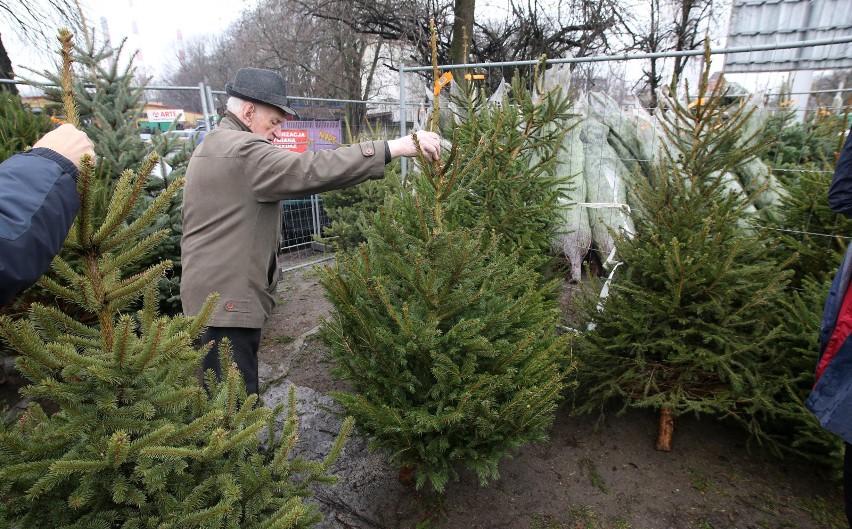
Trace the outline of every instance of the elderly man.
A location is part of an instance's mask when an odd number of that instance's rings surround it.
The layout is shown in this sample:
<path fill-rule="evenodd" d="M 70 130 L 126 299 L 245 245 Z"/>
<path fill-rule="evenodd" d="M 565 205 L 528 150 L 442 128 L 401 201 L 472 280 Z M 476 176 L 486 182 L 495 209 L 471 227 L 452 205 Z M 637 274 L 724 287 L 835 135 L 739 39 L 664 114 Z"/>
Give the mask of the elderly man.
<path fill-rule="evenodd" d="M 224 337 L 230 340 L 234 359 L 243 376 L 248 394 L 258 392 L 258 353 L 261 330 L 275 303 L 275 292 L 280 273 L 277 263 L 277 246 L 281 224 L 281 200 L 348 186 L 383 177 L 385 164 L 397 156 L 414 156 L 419 153 L 411 136 L 388 141 L 371 141 L 331 150 L 297 153 L 280 149 L 270 142 L 278 136 L 287 114 L 295 115 L 287 100 L 285 81 L 278 73 L 263 69 L 245 68 L 238 71 L 234 81 L 224 87 L 229 97 L 226 112 L 217 129 L 209 133 L 193 154 L 187 169 L 182 211 L 183 219 L 181 296 L 184 314 L 195 317 L 210 292 L 220 293 L 219 303 L 202 338 L 202 343 L 215 342 L 202 365 L 220 375 L 218 344 Z M 440 159 L 440 141 L 437 133 L 417 132 L 417 138 L 422 152 L 428 159 Z"/>

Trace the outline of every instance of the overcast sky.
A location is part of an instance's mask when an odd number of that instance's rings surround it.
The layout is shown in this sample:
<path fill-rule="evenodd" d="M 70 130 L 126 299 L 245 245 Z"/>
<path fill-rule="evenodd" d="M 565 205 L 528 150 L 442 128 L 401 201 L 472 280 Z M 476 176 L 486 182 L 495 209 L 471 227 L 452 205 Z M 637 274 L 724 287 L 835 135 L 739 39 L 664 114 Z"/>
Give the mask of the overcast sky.
<path fill-rule="evenodd" d="M 179 47 L 178 35 L 179 31 L 185 41 L 195 37 L 217 33 L 236 20 L 244 9 L 255 4 L 255 0 L 82 0 L 89 27 L 93 26 L 100 36 L 102 29 L 102 17 L 106 20 L 112 43 L 116 44 L 126 37 L 128 52 L 139 49 L 141 56 L 134 64 L 148 75 L 157 78 L 163 74 L 165 64 L 175 61 L 176 51 Z M 3 28 L 9 23 L 4 19 L 0 21 L 0 32 L 16 72 L 19 76 L 27 73 L 19 66 L 26 66 L 39 70 L 49 68 L 56 50 L 39 49 L 21 42 L 10 28 Z M 52 21 L 58 30 L 61 25 L 61 21 Z"/>
<path fill-rule="evenodd" d="M 179 34 L 184 41 L 218 33 L 237 20 L 243 10 L 255 5 L 258 0 L 80 0 L 86 12 L 88 25 L 94 28 L 103 42 L 103 18 L 106 22 L 112 43 L 116 44 L 127 36 L 126 59 L 133 50 L 141 51 L 134 64 L 139 72 L 153 78 L 154 85 L 161 80 L 169 64 L 175 64 L 177 51 L 180 47 Z M 36 70 L 51 69 L 58 46 L 42 49 L 19 41 L 7 18 L 0 18 L 0 32 L 18 77 L 34 78 L 22 66 L 27 66 Z M 749 90 L 773 86 L 779 83 L 783 74 L 744 75 L 731 75 L 729 79 L 744 83 Z M 626 66 L 619 65 L 628 78 L 636 77 L 641 64 L 635 61 Z M 484 0 L 476 3 L 489 5 L 491 9 L 499 9 L 505 0 Z M 38 6 L 49 0 L 22 0 L 39 7 L 34 11 L 49 14 L 49 9 Z M 59 27 L 63 24 L 58 21 L 47 21 L 48 27 Z M 722 59 L 716 55 L 713 66 L 718 67 Z M 728 14 L 720 15 L 720 22 L 726 23 Z"/>

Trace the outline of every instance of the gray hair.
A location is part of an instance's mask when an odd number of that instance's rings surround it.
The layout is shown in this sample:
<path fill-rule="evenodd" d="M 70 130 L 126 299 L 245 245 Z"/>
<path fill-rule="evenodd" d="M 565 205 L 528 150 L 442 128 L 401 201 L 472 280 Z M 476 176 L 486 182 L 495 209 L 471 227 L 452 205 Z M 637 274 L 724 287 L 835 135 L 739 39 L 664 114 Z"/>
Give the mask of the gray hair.
<path fill-rule="evenodd" d="M 230 112 L 235 115 L 239 116 L 241 112 L 243 106 L 247 101 L 237 97 L 230 95 L 226 103 L 226 110 Z"/>

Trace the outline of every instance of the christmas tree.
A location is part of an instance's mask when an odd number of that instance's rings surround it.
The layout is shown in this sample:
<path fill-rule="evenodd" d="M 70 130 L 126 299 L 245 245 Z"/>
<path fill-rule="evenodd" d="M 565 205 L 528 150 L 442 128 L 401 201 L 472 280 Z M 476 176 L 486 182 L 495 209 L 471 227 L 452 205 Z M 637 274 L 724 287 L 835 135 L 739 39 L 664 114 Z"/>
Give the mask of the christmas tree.
<path fill-rule="evenodd" d="M 830 210 L 827 198 L 836 160 L 833 150 L 839 151 L 845 139 L 844 121 L 825 116 L 811 127 L 806 138 L 799 138 L 803 128 L 793 125 L 793 133 L 782 135 L 781 148 L 790 149 L 790 137 L 802 139 L 802 163 L 780 173 L 786 190 L 782 202 L 782 215 L 761 220 L 766 227 L 765 238 L 770 241 L 774 256 L 797 255 L 791 267 L 795 273 L 783 304 L 783 330 L 776 342 L 777 361 L 766 364 L 764 368 L 777 383 L 774 394 L 775 410 L 771 417 L 767 417 L 765 429 L 783 451 L 814 462 L 839 478 L 843 462 L 843 441 L 822 428 L 814 416 L 803 404 L 813 388 L 815 367 L 819 350 L 818 336 L 821 328 L 823 307 L 833 278 L 843 258 L 852 229 L 852 221 Z M 825 146 L 821 148 L 807 148 L 805 144 Z"/>
<path fill-rule="evenodd" d="M 394 164 L 386 167 L 384 178 L 379 180 L 370 180 L 356 186 L 322 193 L 323 208 L 331 220 L 331 225 L 323 229 L 323 241 L 328 242 L 342 249 L 348 249 L 355 248 L 366 240 L 365 232 L 372 219 L 373 214 L 384 202 L 387 194 L 397 194 L 401 192 L 402 186 L 399 164 Z"/>
<path fill-rule="evenodd" d="M 543 71 L 543 61 L 535 69 L 532 90 L 519 74 L 514 76 L 509 89 L 495 105 L 483 92 L 470 87 L 453 100 L 457 109 L 452 128 L 444 132 L 445 136 L 453 138 L 454 147 L 449 162 L 465 169 L 459 171 L 457 185 L 468 190 L 467 195 L 448 214 L 456 225 L 471 226 L 478 224 L 500 236 L 500 249 L 505 252 L 520 252 L 521 259 L 546 276 L 554 263 L 547 257 L 560 228 L 565 206 L 559 201 L 566 202 L 572 176 L 557 171 L 557 153 L 564 148 L 564 138 L 572 118 L 570 102 L 560 88 L 546 91 L 539 80 Z"/>
<path fill-rule="evenodd" d="M 575 402 L 578 413 L 602 408 L 609 400 L 620 399 L 624 408 L 649 408 L 660 412 L 659 450 L 670 450 L 674 416 L 689 413 L 737 419 L 758 437 L 762 426 L 753 418 L 771 412 L 773 382 L 760 368 L 774 355 L 773 343 L 780 331 L 779 303 L 789 276 L 782 264 L 770 257 L 767 242 L 743 226 L 749 199 L 728 190 L 723 175 L 759 152 L 763 145 L 742 137 L 743 124 L 749 117 L 746 102 L 726 103 L 724 82 L 709 88 L 709 50 L 696 99 L 671 97 L 662 122 L 666 137 L 660 165 L 652 171 L 652 181 L 640 178 L 634 190 L 636 234 L 633 238 L 617 234 L 617 259 L 625 264 L 617 269 L 606 298 L 599 297 L 600 283 L 587 291 L 580 307 L 584 322 L 577 346 L 579 389 Z"/>
<path fill-rule="evenodd" d="M 339 374 L 352 382 L 353 392 L 333 395 L 366 433 L 374 437 L 374 446 L 387 448 L 403 470 L 415 473 L 418 488 L 428 483 L 441 492 L 448 480 L 457 478 L 457 464 L 474 471 L 482 484 L 498 477 L 498 462 L 525 442 L 544 439 L 570 368 L 566 337 L 557 335 L 560 312 L 552 297 L 557 284 L 544 281 L 523 262 L 520 249 L 514 248 L 486 224 L 462 224 L 473 188 L 499 190 L 501 182 L 480 182 L 486 173 L 495 179 L 524 179 L 528 175 L 511 173 L 510 168 L 521 170 L 507 157 L 490 158 L 509 131 L 494 129 L 474 141 L 459 142 L 456 136 L 453 149 L 444 161 L 422 161 L 410 192 L 390 196 L 368 227 L 366 244 L 339 256 L 336 268 L 325 268 L 320 279 L 335 310 L 322 327 L 322 335 L 336 359 Z M 495 120 L 495 126 L 513 128 L 516 122 Z M 530 135 L 525 141 L 534 143 L 539 139 Z M 504 160 L 512 166 L 496 165 Z"/>
<path fill-rule="evenodd" d="M 352 424 L 347 420 L 327 460 L 318 463 L 288 457 L 297 439 L 294 392 L 287 406 L 272 410 L 259 406 L 255 395 L 247 396 L 240 375 L 223 347 L 221 363 L 227 367 L 220 384 L 210 372 L 206 377 L 209 394 L 198 384 L 197 373 L 206 349 L 193 346 L 216 302 L 212 295 L 197 318 L 159 316 L 156 283 L 171 263 L 163 261 L 131 276 L 122 272 L 127 266 L 138 262 L 168 235 L 162 229 L 144 237 L 145 228 L 167 205 L 183 181 L 172 182 L 135 220 L 128 217 L 143 193 L 145 182 L 157 160 L 153 155 L 136 170 L 127 170 L 112 187 L 106 204 L 100 204 L 102 182 L 88 157 L 83 159 L 78 181 L 82 207 L 60 256 L 53 262 L 53 275 L 41 279 L 42 287 L 91 315 L 92 324 L 82 323 L 56 306 L 32 304 L 26 321 L 0 317 L 0 336 L 19 353 L 18 368 L 31 383 L 21 391 L 34 400 L 21 417 L 0 429 L 0 494 L 4 498 L 0 519 L 3 527 L 240 528 L 308 527 L 321 517 L 314 506 L 304 502 L 311 483 L 332 480 L 327 472 Z M 62 32 L 66 63 L 63 94 L 69 122 L 77 122 L 70 86 L 70 34 Z M 275 431 L 276 418 L 286 413 L 285 427 L 279 436 Z M 142 296 L 142 308 L 135 313 L 129 308 Z M 93 212 L 105 211 L 102 221 Z M 265 444 L 258 435 L 266 429 Z"/>
<path fill-rule="evenodd" d="M 8 91 L 0 90 L 0 162 L 36 143 L 44 134 L 51 130 L 53 125 L 49 117 L 32 113 L 22 105 L 20 97 Z"/>
<path fill-rule="evenodd" d="M 766 229 L 766 236 L 773 240 L 774 253 L 777 257 L 798 254 L 793 266 L 795 274 L 792 284 L 795 288 L 801 288 L 806 277 L 812 277 L 821 282 L 833 275 L 840 263 L 848 243 L 846 239 L 852 232 L 852 220 L 831 211 L 827 198 L 836 162 L 835 149 L 839 154 L 846 131 L 841 120 L 829 117 L 813 124 L 808 130 L 807 143 L 826 146 L 833 143 L 828 153 L 823 149 L 808 148 L 802 144 L 803 158 L 797 165 L 790 164 L 778 173 L 784 190 L 781 201 L 781 214 L 770 215 L 760 221 Z M 797 125 L 793 129 L 800 132 L 801 126 Z"/>
<path fill-rule="evenodd" d="M 154 171 L 158 178 L 147 179 L 144 197 L 131 217 L 138 215 L 141 208 L 149 204 L 169 185 L 183 176 L 190 157 L 195 146 L 195 142 L 183 142 L 162 134 L 153 135 L 150 145 L 140 138 L 137 123 L 144 113 L 147 80 L 139 76 L 132 61 L 124 58 L 125 40 L 116 47 L 98 42 L 91 33 L 86 33 L 83 45 L 75 45 L 73 53 L 77 66 L 74 84 L 83 129 L 94 140 L 98 161 L 95 171 L 104 175 L 105 185 L 101 191 L 107 193 L 126 169 L 138 167 L 149 154 L 158 153 L 159 159 Z M 178 190 L 166 209 L 152 221 L 144 236 L 164 228 L 169 234 L 160 245 L 157 256 L 148 256 L 139 262 L 136 269 L 128 269 L 132 273 L 140 271 L 162 258 L 172 260 L 172 266 L 159 281 L 160 309 L 169 314 L 180 313 L 180 241 L 182 230 L 180 207 L 182 200 L 182 190 Z M 43 72 L 44 76 L 59 86 L 61 73 Z M 61 101 L 61 93 L 56 89 L 47 88 L 46 95 L 56 101 Z"/>
<path fill-rule="evenodd" d="M 94 141 L 99 165 L 106 166 L 104 170 L 117 177 L 127 168 L 137 168 L 150 151 L 140 137 L 136 122 L 143 116 L 146 79 L 138 79 L 132 61 L 122 59 L 126 40 L 113 47 L 108 43 L 101 44 L 87 31 L 82 45 L 76 45 L 73 51 L 74 60 L 78 65 L 73 82 L 82 128 Z M 41 74 L 57 86 L 61 86 L 61 71 L 45 71 Z M 60 103 L 62 95 L 59 88 L 46 87 L 45 96 Z"/>
<path fill-rule="evenodd" d="M 771 445 L 779 455 L 802 458 L 817 464 L 819 469 L 837 479 L 841 476 L 844 452 L 842 439 L 822 428 L 815 416 L 803 405 L 813 387 L 815 367 L 819 351 L 818 337 L 822 320 L 823 305 L 827 296 L 832 277 L 827 274 L 820 280 L 810 276 L 804 278 L 800 289 L 788 289 L 786 298 L 779 308 L 784 314 L 782 331 L 774 343 L 777 354 L 770 358 L 761 369 L 763 375 L 774 382 L 771 395 L 774 404 L 769 412 L 755 418 L 760 421 L 767 436 L 773 441 Z M 837 266 L 826 263 L 827 272 L 836 272 Z"/>

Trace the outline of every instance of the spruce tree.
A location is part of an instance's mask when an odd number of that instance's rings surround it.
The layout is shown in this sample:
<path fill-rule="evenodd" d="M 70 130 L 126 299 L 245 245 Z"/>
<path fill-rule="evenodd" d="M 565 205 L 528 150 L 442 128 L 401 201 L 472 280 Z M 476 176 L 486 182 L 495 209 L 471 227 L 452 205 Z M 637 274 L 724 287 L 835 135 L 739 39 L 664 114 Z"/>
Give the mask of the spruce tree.
<path fill-rule="evenodd" d="M 500 236 L 500 249 L 505 252 L 520 252 L 520 257 L 546 276 L 554 262 L 547 257 L 560 228 L 565 206 L 560 201 L 566 202 L 572 175 L 561 174 L 557 169 L 557 153 L 564 148 L 563 141 L 572 117 L 570 102 L 560 88 L 546 91 L 540 82 L 542 63 L 535 70 L 530 89 L 520 75 L 514 75 L 510 89 L 496 105 L 485 94 L 470 87 L 454 99 L 456 110 L 451 129 L 443 132 L 445 136 L 455 138 L 451 161 L 465 168 L 459 176 L 457 185 L 468 190 L 468 194 L 458 206 L 448 213 L 456 224 L 470 226 L 480 224 Z"/>
<path fill-rule="evenodd" d="M 448 480 L 457 478 L 459 464 L 475 472 L 482 484 L 498 477 L 498 461 L 526 442 L 544 439 L 570 368 L 566 337 L 556 335 L 561 311 L 553 300 L 556 283 L 543 281 L 534 270 L 525 265 L 521 250 L 514 248 L 486 224 L 461 224 L 470 205 L 471 187 L 498 189 L 506 182 L 481 183 L 485 167 L 492 167 L 508 157 L 491 158 L 508 132 L 499 127 L 515 127 L 514 120 L 494 120 L 495 126 L 475 141 L 462 142 L 455 136 L 453 149 L 442 162 L 421 162 L 410 192 L 389 196 L 366 230 L 367 241 L 358 248 L 339 256 L 335 268 L 325 267 L 320 280 L 335 311 L 322 325 L 321 334 L 337 361 L 337 372 L 352 383 L 352 393 L 338 392 L 333 396 L 374 440 L 373 446 L 387 448 L 393 461 L 416 474 L 417 488 L 427 484 L 442 492 Z M 527 178 L 509 170 L 517 167 L 513 162 L 490 173 L 496 179 Z"/>
<path fill-rule="evenodd" d="M 167 230 L 168 235 L 159 248 L 157 255 L 152 255 L 140 262 L 140 267 L 150 266 L 160 259 L 166 258 L 172 261 L 172 266 L 161 279 L 158 285 L 160 300 L 160 308 L 165 314 L 178 315 L 182 309 L 180 294 L 181 265 L 180 244 L 182 236 L 182 218 L 181 209 L 182 199 L 182 186 L 171 199 L 169 205 L 148 228 L 146 234 L 161 229 Z M 157 177 L 149 178 L 146 184 L 146 192 L 143 199 L 143 205 L 149 204 L 165 189 L 174 182 L 183 177 L 196 144 L 192 142 L 183 142 L 162 133 L 152 136 L 152 152 L 159 156 L 159 170 Z"/>
<path fill-rule="evenodd" d="M 754 418 L 770 412 L 773 380 L 763 376 L 762 367 L 774 353 L 773 342 L 781 332 L 777 308 L 789 275 L 777 261 L 770 258 L 768 245 L 753 231 L 745 228 L 743 217 L 750 202 L 740 194 L 727 191 L 723 174 L 757 154 L 763 145 L 740 137 L 748 113 L 745 102 L 726 103 L 723 82 L 708 90 L 709 52 L 696 99 L 671 97 L 661 122 L 666 135 L 661 162 L 652 172 L 652 180 L 639 178 L 634 190 L 636 233 L 633 238 L 617 234 L 617 258 L 625 264 L 617 269 L 606 298 L 600 299 L 600 283 L 587 290 L 579 308 L 584 320 L 577 346 L 579 390 L 575 399 L 577 413 L 601 408 L 610 400 L 619 399 L 623 408 L 649 408 L 660 412 L 659 450 L 670 450 L 674 417 L 687 413 L 735 418 L 760 438 L 763 426 Z"/>
<path fill-rule="evenodd" d="M 780 214 L 763 217 L 760 222 L 766 229 L 766 236 L 773 240 L 774 253 L 778 258 L 798 254 L 793 266 L 795 274 L 792 285 L 799 289 L 808 276 L 820 281 L 833 275 L 839 265 L 848 244 L 847 238 L 852 232 L 852 220 L 831 211 L 827 199 L 836 161 L 833 150 L 840 150 L 846 132 L 841 122 L 827 118 L 808 132 L 811 143 L 823 145 L 834 144 L 831 152 L 827 153 L 820 149 L 812 150 L 808 161 L 803 161 L 797 165 L 790 165 L 778 174 L 785 191 L 782 196 Z"/>
<path fill-rule="evenodd" d="M 83 44 L 75 46 L 73 53 L 77 66 L 74 84 L 82 127 L 94 141 L 98 159 L 96 170 L 111 176 L 103 190 L 105 194 L 127 168 L 136 168 L 151 152 L 159 155 L 160 177 L 148 179 L 143 200 L 131 215 L 132 219 L 171 183 L 182 177 L 195 146 L 195 142 L 183 142 L 162 134 L 153 135 L 150 145 L 140 138 L 137 123 L 144 113 L 146 80 L 139 77 L 133 62 L 125 57 L 125 39 L 116 47 L 98 42 L 91 33 L 86 33 Z M 148 227 L 145 236 L 159 229 L 167 229 L 169 234 L 160 246 L 158 256 L 149 256 L 138 263 L 138 268 L 129 272 L 138 272 L 161 258 L 172 260 L 172 266 L 159 281 L 161 303 L 160 307 L 167 315 L 180 313 L 180 241 L 182 230 L 180 207 L 182 200 L 182 190 L 178 190 L 168 206 Z M 45 95 L 56 101 L 61 101 L 61 92 L 48 88 Z M 44 76 L 59 85 L 60 73 L 44 72 Z"/>
<path fill-rule="evenodd" d="M 165 260 L 131 276 L 123 270 L 140 260 L 168 235 L 162 230 L 143 237 L 144 229 L 166 206 L 183 181 L 174 181 L 133 221 L 129 217 L 157 160 L 153 155 L 136 170 L 126 170 L 101 205 L 103 181 L 89 158 L 84 158 L 77 183 L 82 207 L 60 256 L 53 262 L 53 275 L 41 279 L 42 287 L 91 315 L 92 323 L 82 323 L 56 306 L 33 304 L 25 321 L 0 317 L 0 336 L 19 353 L 18 368 L 30 382 L 21 392 L 35 399 L 21 417 L 0 429 L 0 496 L 4 498 L 0 519 L 3 527 L 102 528 L 261 528 L 308 527 L 321 517 L 314 506 L 304 502 L 312 482 L 329 482 L 328 470 L 352 424 L 347 420 L 326 461 L 310 462 L 288 456 L 297 439 L 294 393 L 291 389 L 284 430 L 278 436 L 275 431 L 276 418 L 285 413 L 283 405 L 271 410 L 258 405 L 256 395 L 246 396 L 244 385 L 224 346 L 221 361 L 227 368 L 220 384 L 210 372 L 206 373 L 209 394 L 200 387 L 196 376 L 206 349 L 193 346 L 216 302 L 212 295 L 197 318 L 159 316 L 156 282 L 171 263 Z M 68 119 L 74 123 L 76 117 L 70 93 L 70 34 L 62 32 L 66 61 L 64 92 Z M 129 307 L 141 296 L 145 302 L 135 314 Z M 259 434 L 267 430 L 263 448 Z M 93 213 L 105 210 L 102 220 Z"/>
<path fill-rule="evenodd" d="M 141 139 L 136 123 L 144 113 L 146 79 L 138 79 L 133 61 L 124 58 L 124 40 L 116 47 L 99 42 L 88 32 L 83 43 L 74 47 L 74 60 L 78 65 L 75 72 L 74 87 L 82 129 L 94 140 L 99 165 L 105 165 L 105 170 L 116 177 L 129 168 L 137 168 L 151 150 Z M 61 86 L 61 71 L 46 71 L 41 74 L 56 85 Z M 62 101 L 60 89 L 47 87 L 45 91 L 46 96 L 55 101 Z"/>
<path fill-rule="evenodd" d="M 547 271 L 553 263 L 547 257 L 564 213 L 560 200 L 566 198 L 572 175 L 559 174 L 556 156 L 563 147 L 562 141 L 569 128 L 568 123 L 572 116 L 570 102 L 560 88 L 547 90 L 540 81 L 543 62 L 536 69 L 531 88 L 527 87 L 523 78 L 515 74 L 510 88 L 498 102 L 491 102 L 485 92 L 469 84 L 452 97 L 452 104 L 441 111 L 442 134 L 454 139 L 456 163 L 466 168 L 456 185 L 469 189 L 468 196 L 449 215 L 456 217 L 452 222 L 461 225 L 481 224 L 501 237 L 500 248 L 507 252 L 520 251 L 523 260 L 530 260 L 539 271 Z M 395 164 L 387 169 L 385 179 L 323 194 L 324 206 L 333 222 L 326 232 L 329 237 L 336 237 L 345 249 L 364 241 L 364 228 L 372 213 L 383 204 L 385 194 L 399 192 L 400 178 Z M 485 142 L 487 153 L 481 154 L 479 142 Z"/>
<path fill-rule="evenodd" d="M 787 109 L 782 108 L 770 117 L 760 134 L 763 139 L 769 142 L 770 146 L 761 157 L 774 168 L 795 170 L 813 163 L 832 163 L 842 143 L 838 144 L 838 136 L 848 130 L 846 115 L 823 115 L 821 111 L 808 116 L 803 123 L 795 123 L 796 112 Z M 785 172 L 778 172 L 779 178 L 784 178 Z"/>
<path fill-rule="evenodd" d="M 819 352 L 818 336 L 821 328 L 823 307 L 833 278 L 843 258 L 852 229 L 852 221 L 830 210 L 827 199 L 836 159 L 831 151 L 842 147 L 846 132 L 841 121 L 827 118 L 809 130 L 807 143 L 826 147 L 802 150 L 810 159 L 781 173 L 786 192 L 782 202 L 782 214 L 775 218 L 761 219 L 766 228 L 765 236 L 772 246 L 774 255 L 780 257 L 795 254 L 798 258 L 791 264 L 795 274 L 783 304 L 783 331 L 776 342 L 777 361 L 766 364 L 765 369 L 777 384 L 773 396 L 775 407 L 772 417 L 767 417 L 765 430 L 785 452 L 817 463 L 819 467 L 840 477 L 843 460 L 843 443 L 841 439 L 823 429 L 814 416 L 803 404 L 813 388 L 815 367 Z M 781 138 L 797 137 L 802 129 L 794 125 L 794 133 L 781 134 Z"/>
<path fill-rule="evenodd" d="M 781 456 L 793 456 L 816 463 L 820 471 L 836 479 L 840 478 L 843 462 L 843 440 L 821 427 L 815 416 L 803 405 L 814 385 L 814 369 L 818 358 L 819 348 L 818 337 L 821 324 L 823 307 L 832 279 L 831 274 L 825 274 L 821 280 L 809 275 L 803 279 L 800 289 L 788 289 L 785 301 L 779 306 L 782 313 L 782 331 L 773 345 L 777 353 L 768 360 L 762 369 L 763 375 L 773 381 L 771 397 L 773 401 L 771 412 L 756 417 L 763 425 L 764 432 L 773 441 L 772 446 Z M 837 266 L 826 264 L 830 272 L 836 272 Z"/>
<path fill-rule="evenodd" d="M 365 231 L 377 209 L 384 204 L 385 198 L 388 194 L 397 194 L 401 192 L 402 186 L 401 176 L 398 163 L 385 168 L 385 175 L 383 179 L 377 180 L 370 180 L 359 185 L 323 193 L 323 208 L 331 220 L 331 225 L 323 229 L 324 236 L 323 240 L 343 249 L 351 249 L 366 241 Z"/>
<path fill-rule="evenodd" d="M 13 155 L 30 147 L 52 128 L 53 124 L 47 116 L 34 114 L 22 105 L 20 97 L 8 91 L 0 90 L 0 163 Z"/>

